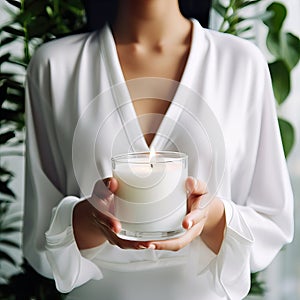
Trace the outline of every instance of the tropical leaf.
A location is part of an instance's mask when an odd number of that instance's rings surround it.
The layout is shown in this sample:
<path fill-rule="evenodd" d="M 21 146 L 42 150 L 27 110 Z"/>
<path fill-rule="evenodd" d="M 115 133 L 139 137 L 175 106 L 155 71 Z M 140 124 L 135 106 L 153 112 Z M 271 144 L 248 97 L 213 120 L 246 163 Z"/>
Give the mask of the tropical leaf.
<path fill-rule="evenodd" d="M 9 79 L 5 79 L 5 84 L 10 88 L 17 89 L 22 92 L 24 93 L 24 85 L 21 83 L 17 81 Z"/>
<path fill-rule="evenodd" d="M 269 68 L 271 75 L 273 88 L 275 97 L 278 103 L 278 104 L 282 104 L 290 93 L 291 84 L 290 83 L 290 73 L 289 69 L 286 64 L 283 60 L 277 60 L 277 61 L 270 63 L 269 64 Z"/>
<path fill-rule="evenodd" d="M 0 240 L 0 247 L 4 245 L 4 246 L 20 249 L 20 244 L 15 241 L 10 239 L 4 238 L 1 237 Z"/>
<path fill-rule="evenodd" d="M 13 131 L 7 131 L 7 132 L 0 134 L 0 144 L 4 144 L 10 140 L 11 139 L 15 137 L 15 132 Z"/>
<path fill-rule="evenodd" d="M 23 30 L 17 29 L 11 26 L 4 26 L 1 30 L 12 35 L 20 37 L 24 37 L 25 34 Z"/>
<path fill-rule="evenodd" d="M 1 54 L 0 61 L 0 65 L 4 64 L 3 63 L 8 61 L 11 55 L 10 53 L 6 53 L 2 55 Z"/>
<path fill-rule="evenodd" d="M 267 35 L 266 42 L 267 47 L 271 54 L 277 59 L 281 57 L 280 34 L 277 32 L 269 31 Z"/>
<path fill-rule="evenodd" d="M 243 8 L 257 4 L 263 0 L 255 0 L 251 1 L 251 0 L 249 1 L 242 1 L 242 3 L 240 3 L 239 7 L 242 8 Z"/>
<path fill-rule="evenodd" d="M 0 193 L 4 194 L 5 195 L 11 196 L 11 197 L 15 198 L 15 194 L 8 186 L 8 185 L 10 181 L 11 180 L 7 180 L 5 181 L 0 180 Z"/>
<path fill-rule="evenodd" d="M 284 60 L 290 72 L 295 67 L 299 61 L 300 57 L 300 42 L 299 38 L 291 33 L 279 32 L 280 33 L 269 31 L 266 42 L 268 49 L 273 56 L 277 59 Z"/>
<path fill-rule="evenodd" d="M 220 16 L 224 17 L 226 14 L 226 10 L 227 10 L 225 6 L 217 0 L 213 0 L 213 4 L 212 4 L 214 9 Z"/>
<path fill-rule="evenodd" d="M 266 283 L 259 278 L 260 273 L 261 272 L 251 273 L 251 288 L 249 294 L 256 295 L 264 295 L 266 290 L 265 284 Z"/>
<path fill-rule="evenodd" d="M 6 215 L 4 220 L 3 221 L 3 226 L 6 226 L 7 227 L 12 225 L 16 223 L 20 223 L 22 220 L 23 214 L 21 213 L 16 213 L 12 214 Z"/>
<path fill-rule="evenodd" d="M 14 258 L 9 254 L 3 250 L 0 249 L 0 260 L 3 260 L 8 262 L 12 264 L 12 265 L 16 265 L 17 264 Z"/>
<path fill-rule="evenodd" d="M 8 36 L 10 37 L 6 37 L 2 39 L 0 39 L 0 46 L 2 47 L 7 45 L 15 41 L 18 37 L 16 36 Z"/>
<path fill-rule="evenodd" d="M 267 7 L 266 11 L 271 13 L 270 17 L 262 21 L 266 24 L 270 31 L 275 32 L 279 32 L 281 29 L 284 21 L 287 15 L 287 10 L 285 6 L 281 3 L 277 2 L 273 2 Z"/>
<path fill-rule="evenodd" d="M 16 233 L 21 231 L 21 227 L 19 226 L 11 226 L 9 227 L 1 228 L 1 235 L 3 234 L 7 234 Z"/>
<path fill-rule="evenodd" d="M 291 151 L 293 147 L 295 139 L 295 132 L 293 127 L 291 123 L 286 120 L 282 119 L 283 118 L 278 118 L 279 125 L 281 136 L 283 146 L 285 155 L 285 157 L 287 157 Z"/>
<path fill-rule="evenodd" d="M 21 9 L 21 3 L 19 1 L 11 0 L 6 0 L 6 2 L 15 7 Z"/>
<path fill-rule="evenodd" d="M 9 175 L 7 176 L 13 176 L 13 172 L 10 171 L 0 166 L 0 176 L 2 179 L 3 174 L 5 176 Z"/>
<path fill-rule="evenodd" d="M 296 36 L 291 33 L 286 33 L 282 35 L 282 57 L 285 61 L 290 71 L 298 64 L 300 57 L 300 41 L 299 37 Z"/>

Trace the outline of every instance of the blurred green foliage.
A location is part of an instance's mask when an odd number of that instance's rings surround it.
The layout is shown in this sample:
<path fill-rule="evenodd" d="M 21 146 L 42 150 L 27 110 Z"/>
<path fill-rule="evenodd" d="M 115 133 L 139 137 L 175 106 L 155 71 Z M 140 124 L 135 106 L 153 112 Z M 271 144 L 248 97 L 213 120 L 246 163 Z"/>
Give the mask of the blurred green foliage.
<path fill-rule="evenodd" d="M 82 30 L 85 25 L 85 16 L 81 0 L 24 0 L 20 1 L 14 0 L 4 0 L 1 8 L 9 15 L 9 21 L 0 26 L 0 148 L 1 158 L 13 155 L 22 155 L 22 151 L 16 151 L 14 147 L 24 142 L 24 125 L 25 96 L 24 85 L 26 68 L 35 49 L 41 44 L 52 39 Z M 0 265 L 4 263 L 13 265 L 17 264 L 15 257 L 11 254 L 13 249 L 19 249 L 20 245 L 16 238 L 16 234 L 21 233 L 22 217 L 21 213 L 11 213 L 9 210 L 16 197 L 10 185 L 14 175 L 7 167 L 3 159 L 1 159 L 0 166 Z M 55 288 L 53 281 L 38 275 L 25 261 L 20 267 L 20 273 L 8 278 L 0 270 L 0 299 L 20 299 L 24 300 L 35 299 L 41 300 L 46 299 L 63 299 L 63 296 Z M 13 51 L 20 48 L 22 51 Z"/>
<path fill-rule="evenodd" d="M 274 2 L 268 5 L 265 11 L 259 12 L 260 6 L 265 0 L 230 0 L 226 6 L 221 0 L 213 0 L 213 8 L 222 18 L 222 22 L 219 29 L 222 32 L 228 33 L 250 39 L 254 36 L 246 36 L 253 32 L 254 21 L 264 23 L 268 31 L 266 39 L 266 45 L 272 58 L 268 64 L 272 80 L 274 95 L 278 105 L 281 105 L 287 98 L 290 93 L 291 87 L 291 73 L 294 67 L 298 64 L 300 57 L 300 42 L 299 37 L 290 32 L 284 31 L 283 27 L 287 14 L 287 10 L 283 3 L 278 2 Z M 286 120 L 279 118 L 279 125 L 286 158 L 289 154 L 295 141 L 295 135 L 293 126 Z"/>

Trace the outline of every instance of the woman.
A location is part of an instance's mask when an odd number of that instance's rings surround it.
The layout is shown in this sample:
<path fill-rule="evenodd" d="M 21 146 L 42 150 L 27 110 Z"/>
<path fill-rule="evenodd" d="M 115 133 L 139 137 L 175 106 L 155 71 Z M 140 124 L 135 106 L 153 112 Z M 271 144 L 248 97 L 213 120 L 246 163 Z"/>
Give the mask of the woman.
<path fill-rule="evenodd" d="M 184 18 L 180 12 L 177 0 L 129 0 L 119 2 L 115 21 L 98 32 L 72 36 L 46 44 L 37 51 L 29 66 L 27 84 L 27 131 L 26 192 L 24 235 L 24 255 L 36 270 L 47 277 L 54 277 L 58 290 L 70 293 L 67 299 L 81 299 L 85 296 L 91 299 L 167 299 L 243 299 L 250 289 L 250 272 L 263 269 L 268 265 L 284 244 L 291 241 L 293 233 L 292 194 L 281 144 L 268 68 L 260 52 L 250 43 L 235 37 L 203 29 L 197 21 Z M 134 151 L 147 151 L 151 145 L 157 150 L 174 150 L 175 146 L 189 155 L 189 177 L 186 181 L 188 213 L 181 223 L 186 230 L 183 236 L 163 241 L 134 242 L 117 237 L 121 227 L 119 221 L 95 209 L 91 203 L 100 202 L 118 189 L 118 181 L 111 177 L 110 159 L 113 154 Z M 221 184 L 207 184 L 206 154 L 198 142 L 191 146 L 200 133 L 194 127 L 193 118 L 201 123 L 206 104 L 213 113 L 224 136 L 226 165 Z M 146 91 L 149 78 L 158 78 L 164 82 L 180 82 L 177 87 L 165 84 L 168 102 L 148 94 L 137 101 L 125 94 L 134 95 L 139 82 Z M 178 90 L 182 91 L 181 85 L 200 96 L 202 100 L 178 102 Z M 214 196 L 207 205 L 202 205 L 208 191 Z M 169 118 L 174 124 L 172 130 L 164 125 Z M 192 139 L 187 141 L 184 132 L 189 132 Z M 89 151 L 92 143 L 95 152 Z M 122 102 L 124 97 L 131 102 Z M 106 189 L 100 183 L 104 180 Z"/>

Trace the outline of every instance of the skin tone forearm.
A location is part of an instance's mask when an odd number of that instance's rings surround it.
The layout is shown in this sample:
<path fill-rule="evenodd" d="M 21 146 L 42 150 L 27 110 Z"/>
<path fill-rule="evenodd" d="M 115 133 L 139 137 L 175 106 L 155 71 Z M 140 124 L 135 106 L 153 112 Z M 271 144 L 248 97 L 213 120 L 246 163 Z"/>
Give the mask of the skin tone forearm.
<path fill-rule="evenodd" d="M 224 238 L 224 234 L 226 223 L 225 213 L 224 206 L 221 200 L 215 197 L 210 205 L 208 213 L 207 223 L 205 225 L 201 234 L 201 237 L 205 244 L 216 254 L 218 254 L 222 244 Z"/>
<path fill-rule="evenodd" d="M 75 206 L 73 214 L 73 229 L 75 238 L 77 245 L 80 250 L 85 249 L 91 248 L 100 245 L 106 241 L 105 237 L 93 221 L 92 214 L 94 208 L 92 206 L 86 199 Z"/>

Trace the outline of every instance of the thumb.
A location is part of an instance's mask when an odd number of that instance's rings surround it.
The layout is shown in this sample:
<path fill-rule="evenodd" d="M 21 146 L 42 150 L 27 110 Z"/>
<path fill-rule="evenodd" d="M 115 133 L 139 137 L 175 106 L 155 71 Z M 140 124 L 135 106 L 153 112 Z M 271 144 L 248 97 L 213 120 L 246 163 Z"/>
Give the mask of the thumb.
<path fill-rule="evenodd" d="M 104 183 L 107 188 L 113 193 L 117 190 L 118 186 L 118 182 L 115 178 L 111 177 L 109 178 L 107 178 L 103 180 Z"/>
<path fill-rule="evenodd" d="M 199 196 L 207 193 L 207 187 L 206 183 L 203 182 L 193 177 L 189 177 L 186 179 L 186 183 L 185 183 L 188 194 L 189 195 L 193 194 L 194 195 L 199 195 Z"/>

